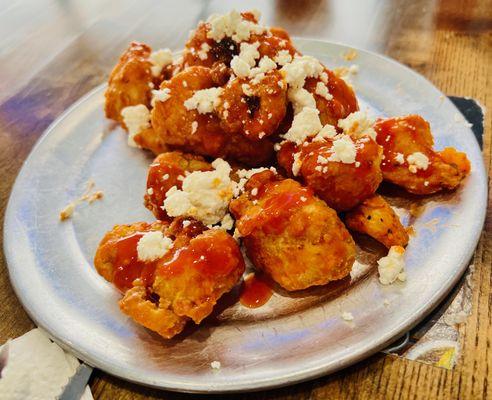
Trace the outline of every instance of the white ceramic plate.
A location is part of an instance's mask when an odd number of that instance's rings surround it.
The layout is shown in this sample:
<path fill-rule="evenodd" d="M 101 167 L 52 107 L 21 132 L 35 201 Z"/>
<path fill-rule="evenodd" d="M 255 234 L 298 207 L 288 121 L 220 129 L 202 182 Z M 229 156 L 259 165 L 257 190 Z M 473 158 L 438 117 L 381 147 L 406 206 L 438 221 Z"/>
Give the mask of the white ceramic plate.
<path fill-rule="evenodd" d="M 447 293 L 463 272 L 479 238 L 486 210 L 486 179 L 480 149 L 469 127 L 457 118 L 460 114 L 453 104 L 427 80 L 404 66 L 381 56 L 360 50 L 356 61 L 361 71 L 352 79 L 362 107 L 374 115 L 392 116 L 418 113 L 430 122 L 439 148 L 451 146 L 466 152 L 472 164 L 472 173 L 456 193 L 423 200 L 424 212 L 414 221 L 415 233 L 406 252 L 408 282 L 385 286 L 379 284 L 375 272 L 355 283 L 347 280 L 339 284 L 304 292 L 295 296 L 278 291 L 269 303 L 254 311 L 233 303 L 234 295 L 224 299 L 215 316 L 198 329 L 190 329 L 178 338 L 167 341 L 129 320 L 119 311 L 117 303 L 120 296 L 114 288 L 95 272 L 92 261 L 99 240 L 113 225 L 153 219 L 142 203 L 150 155 L 126 145 L 126 137 L 119 128 L 108 132 L 109 124 L 103 113 L 103 86 L 98 87 L 67 110 L 46 132 L 31 153 L 18 177 L 10 198 L 5 221 L 5 250 L 12 284 L 23 305 L 36 323 L 47 330 L 54 340 L 89 364 L 127 380 L 165 389 L 195 392 L 223 392 L 255 390 L 290 384 L 329 373 L 361 360 L 380 349 L 421 320 Z M 339 56 L 349 48 L 342 45 L 311 40 L 297 40 L 302 53 L 315 56 L 330 67 L 349 64 Z M 105 192 L 104 200 L 78 208 L 71 220 L 60 223 L 58 213 L 73 199 L 79 197 L 89 177 Z M 341 311 L 352 312 L 354 323 L 348 323 L 341 318 Z M 390 200 L 401 207 L 408 203 L 394 195 Z M 219 371 L 211 369 L 210 364 L 215 359 L 223 364 Z"/>

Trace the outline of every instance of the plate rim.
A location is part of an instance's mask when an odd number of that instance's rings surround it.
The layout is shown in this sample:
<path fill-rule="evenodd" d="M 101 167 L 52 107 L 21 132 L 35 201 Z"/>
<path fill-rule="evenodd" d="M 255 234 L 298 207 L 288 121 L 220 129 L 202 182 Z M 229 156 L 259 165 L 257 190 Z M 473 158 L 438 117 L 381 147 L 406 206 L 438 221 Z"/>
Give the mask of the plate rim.
<path fill-rule="evenodd" d="M 218 387 L 212 385 L 206 386 L 180 382 L 173 382 L 167 386 L 156 382 L 142 380 L 134 374 L 114 368 L 110 364 L 92 357 L 89 353 L 74 348 L 69 340 L 58 335 L 34 316 L 24 302 L 16 281 L 12 277 L 10 267 L 13 258 L 11 254 L 11 238 L 8 233 L 12 221 L 16 190 L 28 168 L 37 150 L 52 131 L 76 108 L 105 87 L 107 83 L 102 83 L 89 91 L 72 104 L 58 116 L 54 120 L 44 131 L 30 151 L 16 177 L 10 193 L 4 216 L 3 250 L 10 282 L 15 294 L 26 312 L 35 324 L 47 332 L 52 339 L 63 348 L 73 353 L 79 358 L 89 365 L 94 366 L 116 377 L 136 384 L 163 390 L 191 393 L 219 393 L 252 392 L 286 386 L 318 378 L 333 373 L 356 363 L 371 356 L 416 325 L 432 312 L 457 283 L 465 271 L 480 239 L 485 221 L 487 208 L 487 175 L 483 158 L 483 153 L 474 137 L 475 143 L 481 155 L 477 169 L 482 174 L 481 197 L 482 206 L 479 220 L 477 224 L 480 228 L 474 231 L 473 246 L 467 248 L 457 273 L 444 282 L 440 290 L 435 292 L 427 304 L 421 307 L 416 317 L 409 317 L 398 327 L 384 333 L 378 342 L 368 344 L 342 360 L 336 365 L 321 364 L 315 367 L 300 369 L 294 373 L 281 375 L 274 378 L 259 379 L 243 384 L 234 384 Z M 444 96 L 457 113 L 462 114 L 460 110 L 430 81 L 425 77 L 407 66 L 387 56 L 340 42 L 306 37 L 294 37 L 295 44 L 305 45 L 312 43 L 322 45 L 335 45 L 342 48 L 355 50 L 390 63 L 411 73 L 414 78 L 422 81 Z"/>

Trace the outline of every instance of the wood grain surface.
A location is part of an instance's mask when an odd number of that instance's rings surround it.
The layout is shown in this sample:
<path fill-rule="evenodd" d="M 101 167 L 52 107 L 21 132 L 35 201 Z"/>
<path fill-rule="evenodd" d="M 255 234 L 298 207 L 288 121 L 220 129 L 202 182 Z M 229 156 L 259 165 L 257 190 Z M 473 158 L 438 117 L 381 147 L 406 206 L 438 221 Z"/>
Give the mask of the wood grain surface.
<path fill-rule="evenodd" d="M 284 26 L 293 36 L 312 37 L 336 41 L 386 54 L 409 66 L 425 76 L 446 94 L 476 98 L 487 110 L 492 110 L 492 0 L 320 0 L 196 1 L 104 0 L 67 1 L 59 0 L 16 0 L 0 4 L 0 182 L 1 242 L 3 238 L 4 211 L 16 176 L 31 148 L 47 126 L 69 105 L 105 79 L 120 53 L 133 38 L 158 47 L 181 48 L 191 28 L 211 13 L 239 9 L 257 8 L 262 11 L 265 24 Z M 474 258 L 476 269 L 474 276 L 473 313 L 462 329 L 462 355 L 456 368 L 451 371 L 391 356 L 378 355 L 336 374 L 287 388 L 252 394 L 241 394 L 227 398 L 254 399 L 492 399 L 492 374 L 491 205 L 490 200 L 486 224 Z M 5 261 L 2 256 L 0 263 L 0 343 L 24 333 L 34 327 L 10 287 Z M 97 370 L 90 381 L 95 399 L 187 399 L 195 396 L 152 390 L 125 382 Z M 485 119 L 484 156 L 487 169 L 491 171 L 491 144 L 492 120 L 488 112 Z"/>

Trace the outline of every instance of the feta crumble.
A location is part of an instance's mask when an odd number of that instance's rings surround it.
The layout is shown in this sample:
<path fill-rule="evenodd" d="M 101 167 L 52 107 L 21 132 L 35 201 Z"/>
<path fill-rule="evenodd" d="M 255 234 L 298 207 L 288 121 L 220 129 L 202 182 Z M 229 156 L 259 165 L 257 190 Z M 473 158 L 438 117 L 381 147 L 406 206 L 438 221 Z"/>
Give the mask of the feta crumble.
<path fill-rule="evenodd" d="M 151 106 L 155 108 L 155 105 L 156 101 L 163 102 L 167 101 L 171 96 L 170 93 L 171 92 L 169 88 L 163 88 L 165 89 L 157 90 L 152 90 L 152 95 Z"/>
<path fill-rule="evenodd" d="M 293 158 L 292 171 L 293 175 L 296 176 L 298 175 L 302 166 L 302 160 L 300 159 L 301 153 L 299 152 L 293 154 Z"/>
<path fill-rule="evenodd" d="M 198 127 L 198 123 L 197 121 L 193 121 L 191 125 L 191 134 L 192 134 L 196 133 Z"/>
<path fill-rule="evenodd" d="M 191 97 L 184 102 L 184 105 L 187 110 L 192 110 L 196 109 L 200 114 L 204 114 L 213 112 L 217 108 L 220 103 L 220 96 L 223 90 L 222 88 L 216 87 L 217 88 L 212 88 L 195 91 L 192 97 Z"/>
<path fill-rule="evenodd" d="M 397 153 L 395 157 L 394 158 L 394 159 L 397 163 L 402 164 L 405 162 L 404 157 L 402 153 Z"/>
<path fill-rule="evenodd" d="M 172 53 L 169 49 L 161 49 L 151 53 L 149 59 L 152 64 L 151 68 L 151 72 L 154 77 L 158 77 L 161 73 L 163 68 L 168 65 L 172 63 L 173 60 Z"/>
<path fill-rule="evenodd" d="M 124 123 L 128 130 L 128 145 L 134 147 L 138 147 L 137 143 L 134 141 L 134 137 L 142 131 L 146 129 L 150 128 L 150 112 L 146 106 L 141 104 L 134 106 L 129 106 L 122 109 L 121 114 Z"/>
<path fill-rule="evenodd" d="M 244 20 L 239 12 L 234 10 L 226 14 L 222 15 L 215 14 L 209 17 L 207 21 L 211 27 L 207 33 L 207 38 L 212 39 L 218 42 L 226 37 L 230 37 L 235 41 L 239 43 L 240 42 L 248 40 L 252 34 L 260 34 L 264 32 L 265 28 L 251 21 Z"/>
<path fill-rule="evenodd" d="M 392 283 L 397 280 L 404 281 L 406 280 L 406 275 L 404 269 L 405 265 L 404 258 L 405 249 L 400 246 L 392 246 L 389 251 L 387 256 L 382 258 L 378 260 L 378 264 L 379 280 L 382 284 L 387 285 Z"/>
<path fill-rule="evenodd" d="M 140 239 L 137 244 L 137 252 L 139 261 L 147 262 L 154 261 L 164 256 L 173 245 L 173 241 L 169 238 L 165 236 L 159 231 L 152 231 L 144 234 Z"/>
<path fill-rule="evenodd" d="M 210 49 L 211 48 L 209 44 L 205 42 L 206 43 L 202 43 L 200 50 L 197 53 L 200 60 L 206 60 L 208 57 L 208 53 Z"/>
<path fill-rule="evenodd" d="M 426 170 L 427 169 L 429 165 L 429 161 L 428 157 L 424 154 L 420 152 L 415 152 L 407 156 L 407 161 L 409 165 L 409 171 L 413 173 L 416 173 L 418 169 Z"/>
<path fill-rule="evenodd" d="M 353 314 L 349 312 L 342 312 L 341 317 L 346 321 L 353 321 L 354 319 Z"/>
<path fill-rule="evenodd" d="M 332 100 L 334 98 L 333 97 L 329 92 L 328 87 L 322 82 L 317 82 L 315 93 L 320 96 L 324 98 L 328 101 Z"/>
<path fill-rule="evenodd" d="M 319 117 L 319 112 L 316 108 L 304 107 L 299 113 L 294 116 L 292 124 L 290 128 L 284 136 L 283 136 L 285 140 L 295 143 L 299 145 L 303 143 L 308 137 L 314 136 L 321 130 L 322 126 Z"/>
<path fill-rule="evenodd" d="M 221 368 L 221 363 L 218 361 L 213 361 L 212 363 L 211 361 L 211 365 L 210 363 L 212 369 L 216 369 L 217 370 Z"/>
<path fill-rule="evenodd" d="M 356 138 L 360 138 L 362 136 L 368 136 L 374 140 L 376 139 L 376 133 L 373 127 L 374 123 L 374 120 L 370 119 L 365 112 L 359 111 L 350 114 L 344 119 L 340 119 L 338 122 L 338 126 L 343 129 L 345 134 L 350 135 Z"/>
<path fill-rule="evenodd" d="M 328 159 L 330 161 L 341 162 L 347 164 L 351 164 L 355 162 L 356 154 L 357 153 L 355 145 L 350 136 L 343 136 L 333 141 L 333 144 L 331 150 L 333 152 Z"/>
<path fill-rule="evenodd" d="M 195 171 L 186 176 L 183 180 L 181 191 L 175 186 L 168 190 L 164 203 L 163 208 L 170 217 L 187 216 L 193 217 L 201 221 L 206 225 L 212 225 L 221 221 L 227 212 L 228 206 L 233 194 L 235 184 L 230 178 L 231 167 L 227 162 L 221 159 L 216 159 L 212 164 L 214 171 Z"/>
<path fill-rule="evenodd" d="M 279 65 L 283 66 L 291 62 L 293 58 L 292 57 L 292 56 L 288 50 L 280 50 L 274 58 L 274 61 Z"/>

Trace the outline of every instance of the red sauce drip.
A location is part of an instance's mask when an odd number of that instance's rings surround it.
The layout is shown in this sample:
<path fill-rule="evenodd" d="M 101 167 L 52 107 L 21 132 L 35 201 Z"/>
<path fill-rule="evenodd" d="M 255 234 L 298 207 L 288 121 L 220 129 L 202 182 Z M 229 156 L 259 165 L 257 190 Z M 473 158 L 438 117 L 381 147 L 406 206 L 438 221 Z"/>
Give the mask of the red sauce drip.
<path fill-rule="evenodd" d="M 245 280 L 242 288 L 242 292 L 240 298 L 240 303 L 244 306 L 250 308 L 257 308 L 263 305 L 268 302 L 271 297 L 273 293 L 271 288 L 266 279 L 254 274 L 248 276 Z"/>
<path fill-rule="evenodd" d="M 274 190 L 283 183 L 276 182 L 268 184 L 264 196 L 266 199 L 257 213 L 250 215 L 245 215 L 238 223 L 238 227 L 241 233 L 245 236 L 250 234 L 255 229 L 261 229 L 266 233 L 280 234 L 288 222 L 294 210 L 306 204 L 313 199 L 312 191 L 307 188 L 297 188 L 293 191 L 282 190 L 278 191 Z"/>
<path fill-rule="evenodd" d="M 116 287 L 123 292 L 131 288 L 134 280 L 138 278 L 142 279 L 145 286 L 150 286 L 153 282 L 155 267 L 155 262 L 142 262 L 138 260 L 137 246 L 138 242 L 144 233 L 139 232 L 117 241 L 116 246 L 117 251 L 115 263 L 115 270 L 113 278 L 113 281 Z"/>
<path fill-rule="evenodd" d="M 180 249 L 176 252 L 171 260 L 159 263 L 157 273 L 160 275 L 170 277 L 174 275 L 182 273 L 185 269 L 194 268 L 203 274 L 212 277 L 229 275 L 241 259 L 239 251 L 235 242 L 231 237 L 225 234 L 216 234 L 212 237 L 204 235 L 192 239 L 188 245 Z"/>

